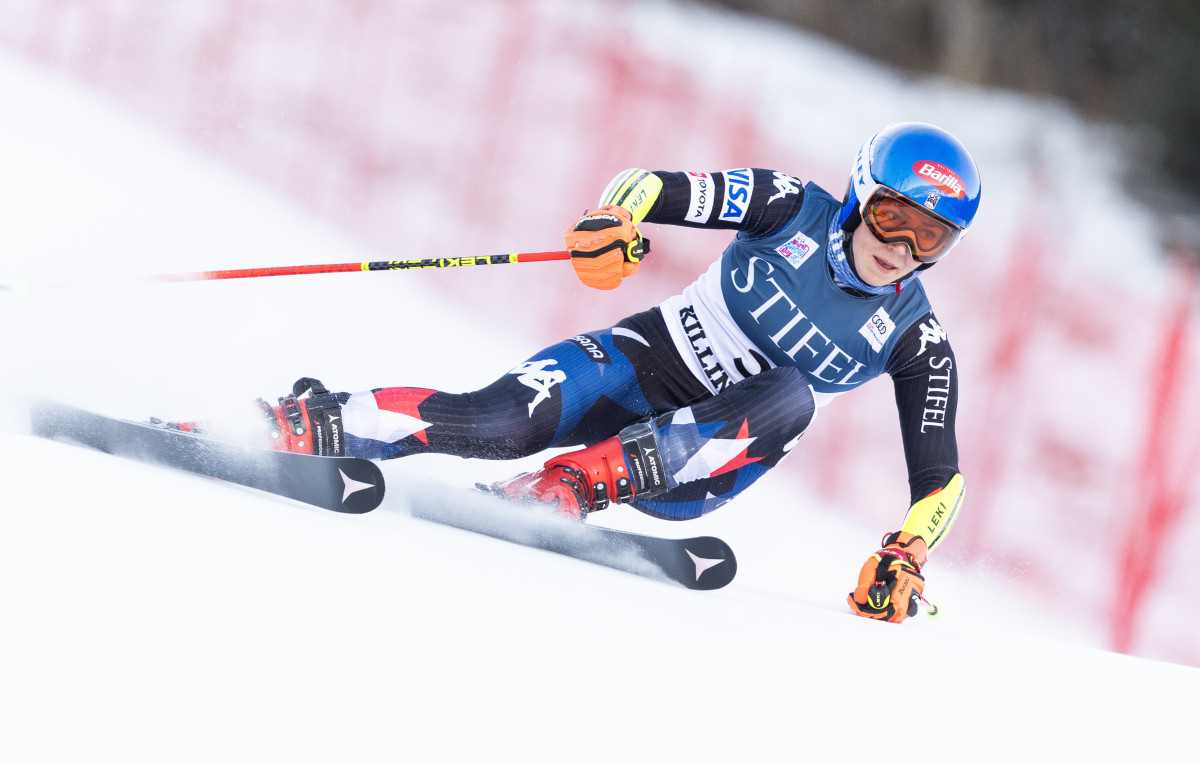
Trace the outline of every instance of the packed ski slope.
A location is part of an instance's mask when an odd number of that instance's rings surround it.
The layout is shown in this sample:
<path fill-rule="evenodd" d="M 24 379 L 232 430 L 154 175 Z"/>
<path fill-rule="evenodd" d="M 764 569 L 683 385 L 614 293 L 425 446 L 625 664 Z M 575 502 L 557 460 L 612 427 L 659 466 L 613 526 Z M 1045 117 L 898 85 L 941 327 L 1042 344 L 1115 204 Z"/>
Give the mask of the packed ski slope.
<path fill-rule="evenodd" d="M 691 524 L 657 523 L 619 507 L 597 517 L 598 523 L 670 536 L 716 534 L 738 551 L 739 577 L 724 591 L 695 593 L 420 520 L 406 513 L 405 486 L 433 481 L 463 485 L 508 475 L 523 464 L 471 463 L 440 457 L 385 463 L 390 495 L 381 509 L 363 516 L 340 515 L 26 435 L 22 416 L 29 398 L 47 396 L 121 417 L 237 417 L 255 396 L 278 397 L 298 375 L 313 375 L 342 390 L 400 382 L 453 389 L 476 388 L 537 348 L 487 318 L 429 298 L 426 284 L 445 273 L 354 274 L 237 282 L 139 286 L 121 280 L 129 273 L 370 259 L 334 232 L 57 80 L 0 56 L 0 83 L 8 108 L 0 154 L 2 281 L 68 278 L 76 285 L 0 294 L 0 465 L 0 759 L 98 759 L 866 759 L 891 749 L 930 759 L 1008 759 L 1015 756 L 1161 759 L 1190 747 L 1200 676 L 1195 669 L 1114 655 L 1095 647 L 1100 638 L 1065 628 L 1052 615 L 977 578 L 931 563 L 927 593 L 946 613 L 897 627 L 856 619 L 842 601 L 877 529 L 839 522 L 837 505 L 816 504 L 790 484 L 762 483 L 734 505 Z"/>

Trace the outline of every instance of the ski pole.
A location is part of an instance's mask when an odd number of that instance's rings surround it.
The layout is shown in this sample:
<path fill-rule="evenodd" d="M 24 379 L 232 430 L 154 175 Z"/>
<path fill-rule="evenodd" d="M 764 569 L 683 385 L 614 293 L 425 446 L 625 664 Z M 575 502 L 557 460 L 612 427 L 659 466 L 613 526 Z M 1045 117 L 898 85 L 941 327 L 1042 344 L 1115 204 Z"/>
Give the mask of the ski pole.
<path fill-rule="evenodd" d="M 134 281 L 169 282 L 180 282 L 235 279 L 345 272 L 372 272 L 398 270 L 477 266 L 563 260 L 570 260 L 570 253 L 565 251 L 511 253 L 498 255 L 471 256 L 365 262 L 267 267 L 141 276 L 133 277 Z M 0 283 L 0 292 L 10 292 L 33 286 L 47 286 L 90 285 L 92 282 L 61 282 L 36 284 Z"/>
<path fill-rule="evenodd" d="M 155 282 L 174 282 L 204 280 L 216 280 L 346 272 L 366 272 L 510 264 L 571 259 L 568 251 L 548 251 L 476 256 L 434 258 L 351 263 L 287 266 L 198 272 L 150 276 Z"/>
<path fill-rule="evenodd" d="M 914 596 L 922 603 L 924 603 L 926 616 L 931 619 L 936 619 L 940 613 L 940 608 L 927 599 L 919 593 L 914 592 Z"/>

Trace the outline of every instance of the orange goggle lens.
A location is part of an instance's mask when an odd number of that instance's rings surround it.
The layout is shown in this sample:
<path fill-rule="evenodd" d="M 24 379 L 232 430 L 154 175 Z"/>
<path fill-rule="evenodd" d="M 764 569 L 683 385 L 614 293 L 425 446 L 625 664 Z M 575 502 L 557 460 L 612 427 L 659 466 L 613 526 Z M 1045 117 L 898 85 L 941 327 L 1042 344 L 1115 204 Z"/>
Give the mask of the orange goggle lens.
<path fill-rule="evenodd" d="M 921 263 L 931 263 L 940 259 L 951 249 L 961 236 L 962 230 L 956 226 L 937 217 L 921 206 L 885 187 L 879 187 L 872 195 L 864 210 L 864 221 L 876 238 L 885 243 L 901 242 L 908 245 L 914 258 Z"/>

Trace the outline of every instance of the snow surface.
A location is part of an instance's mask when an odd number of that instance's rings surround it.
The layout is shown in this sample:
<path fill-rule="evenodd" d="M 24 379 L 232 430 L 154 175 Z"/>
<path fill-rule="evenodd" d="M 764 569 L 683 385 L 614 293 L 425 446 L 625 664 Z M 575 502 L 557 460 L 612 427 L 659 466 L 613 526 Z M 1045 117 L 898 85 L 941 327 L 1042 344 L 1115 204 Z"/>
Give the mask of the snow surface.
<path fill-rule="evenodd" d="M 842 602 L 861 562 L 877 540 L 874 527 L 842 524 L 835 509 L 766 479 L 732 509 L 689 523 L 656 522 L 620 507 L 599 515 L 597 523 L 672 536 L 716 534 L 738 553 L 739 577 L 725 590 L 701 594 L 415 519 L 405 512 L 404 485 L 425 479 L 464 485 L 503 476 L 530 464 L 474 463 L 438 456 L 382 464 L 391 490 L 383 508 L 361 517 L 343 515 L 25 435 L 22 416 L 26 400 L 40 394 L 121 417 L 213 417 L 280 394 L 300 375 L 316 375 L 343 389 L 368 388 L 384 378 L 458 391 L 478 387 L 537 348 L 531 341 L 428 298 L 421 283 L 437 273 L 320 276 L 236 282 L 141 286 L 105 281 L 107 274 L 234 267 L 252 250 L 260 263 L 361 261 L 370 257 L 330 229 L 61 81 L 0 56 L 0 87 L 7 105 L 0 150 L 1 281 L 82 275 L 83 286 L 0 294 L 0 461 L 5 492 L 0 507 L 0 758 L 8 760 L 95 759 L 867 759 L 895 749 L 923 759 L 1007 759 L 1017 756 L 1161 759 L 1190 747 L 1200 676 L 1193 668 L 1117 655 L 1093 647 L 1095 640 L 982 580 L 931 564 L 928 594 L 946 613 L 897 627 L 853 618 Z M 348 302 L 394 306 L 394 325 L 349 318 Z"/>

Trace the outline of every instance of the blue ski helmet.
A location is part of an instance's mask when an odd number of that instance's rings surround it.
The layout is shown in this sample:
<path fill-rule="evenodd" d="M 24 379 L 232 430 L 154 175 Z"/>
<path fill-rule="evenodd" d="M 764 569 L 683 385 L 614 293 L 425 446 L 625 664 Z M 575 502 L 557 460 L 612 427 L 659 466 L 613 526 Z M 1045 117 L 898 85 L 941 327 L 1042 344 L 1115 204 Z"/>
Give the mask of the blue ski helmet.
<path fill-rule="evenodd" d="M 839 225 L 849 233 L 861 221 L 866 222 L 875 236 L 886 242 L 901 241 L 909 244 L 915 258 L 927 267 L 948 253 L 970 226 L 978 210 L 981 188 L 976 164 L 964 146 L 948 132 L 929 124 L 911 122 L 890 125 L 867 140 L 860 149 L 853 166 L 845 200 L 840 211 Z"/>

